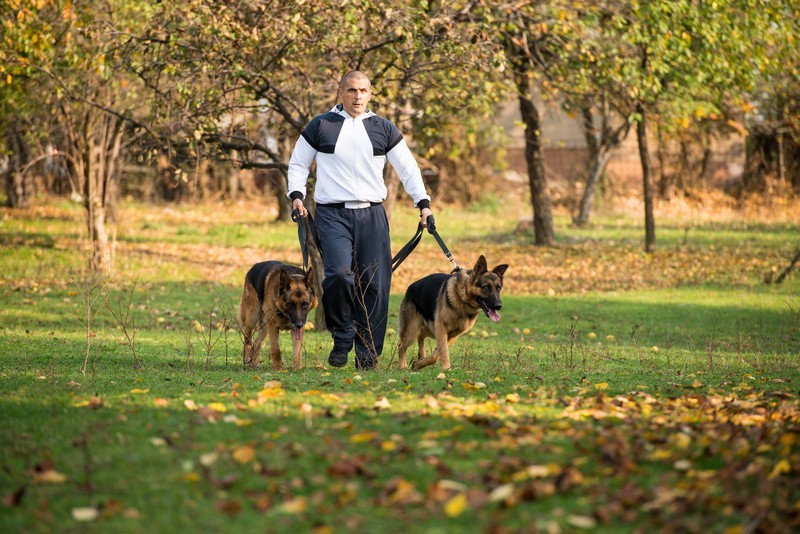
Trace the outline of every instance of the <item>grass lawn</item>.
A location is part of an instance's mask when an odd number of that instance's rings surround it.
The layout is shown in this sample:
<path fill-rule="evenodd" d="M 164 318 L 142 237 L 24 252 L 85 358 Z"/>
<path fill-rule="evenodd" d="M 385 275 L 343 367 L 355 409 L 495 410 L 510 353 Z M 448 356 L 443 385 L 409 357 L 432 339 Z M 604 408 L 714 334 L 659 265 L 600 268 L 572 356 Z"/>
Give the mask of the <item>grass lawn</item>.
<path fill-rule="evenodd" d="M 235 314 L 244 274 L 252 263 L 270 258 L 300 264 L 295 227 L 250 204 L 163 207 L 123 204 L 114 231 L 113 275 L 96 280 L 84 272 L 86 242 L 82 212 L 74 204 L 54 203 L 23 210 L 2 209 L 0 229 L 0 387 L 0 528 L 4 532 L 398 532 L 751 532 L 792 532 L 800 527 L 800 273 L 793 271 L 782 285 L 764 284 L 764 278 L 783 269 L 798 245 L 799 217 L 757 217 L 663 210 L 657 214 L 658 251 L 644 255 L 639 215 L 602 214 L 586 229 L 571 228 L 566 217 L 556 218 L 557 247 L 542 250 L 515 229 L 526 207 L 436 211 L 438 229 L 460 265 L 470 267 L 484 253 L 490 266 L 509 262 L 500 323 L 481 317 L 472 332 L 452 345 L 452 371 L 433 366 L 416 373 L 396 370 L 397 334 L 391 329 L 378 371 L 328 368 L 329 335 L 309 330 L 302 371 L 243 371 Z M 395 274 L 390 312 L 394 323 L 404 287 L 416 278 L 451 266 L 428 235 Z M 394 251 L 414 234 L 415 213 L 398 211 L 392 221 Z M 287 333 L 281 333 L 285 363 L 292 345 Z"/>

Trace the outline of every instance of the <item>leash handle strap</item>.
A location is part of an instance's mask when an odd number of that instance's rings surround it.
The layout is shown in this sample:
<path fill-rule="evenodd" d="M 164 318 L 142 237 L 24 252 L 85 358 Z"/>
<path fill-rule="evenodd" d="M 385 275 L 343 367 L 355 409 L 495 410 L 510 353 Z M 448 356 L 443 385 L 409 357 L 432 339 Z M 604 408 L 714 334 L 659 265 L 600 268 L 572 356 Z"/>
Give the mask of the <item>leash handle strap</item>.
<path fill-rule="evenodd" d="M 305 218 L 299 216 L 299 210 L 295 209 L 291 214 L 292 220 L 298 224 L 298 238 L 300 245 L 303 258 L 303 266 L 304 272 L 308 272 L 309 262 L 309 255 L 307 241 L 308 232 L 309 230 L 322 258 L 322 250 L 317 229 L 312 216 L 309 211 Z M 308 223 L 308 230 L 305 228 Z M 307 221 L 304 223 L 303 219 Z"/>
<path fill-rule="evenodd" d="M 415 234 L 412 238 L 395 256 L 392 260 L 393 265 L 392 272 L 394 272 L 399 266 L 410 254 L 416 247 L 420 241 L 423 233 L 423 225 L 420 223 Z M 453 258 L 451 253 L 436 229 L 434 216 L 430 215 L 427 219 L 427 231 L 432 234 L 447 258 L 453 265 L 455 271 L 460 269 Z"/>
<path fill-rule="evenodd" d="M 392 259 L 392 272 L 394 272 L 416 247 L 420 241 L 423 234 L 421 223 L 419 223 L 415 234 L 411 239 Z"/>

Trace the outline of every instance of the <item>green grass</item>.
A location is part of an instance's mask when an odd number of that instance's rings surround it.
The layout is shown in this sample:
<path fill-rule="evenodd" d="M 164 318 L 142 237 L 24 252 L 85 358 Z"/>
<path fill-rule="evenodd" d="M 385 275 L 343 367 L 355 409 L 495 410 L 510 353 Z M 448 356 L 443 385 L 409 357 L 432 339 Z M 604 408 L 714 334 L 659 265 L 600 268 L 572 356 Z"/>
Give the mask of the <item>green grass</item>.
<path fill-rule="evenodd" d="M 0 493 L 0 526 L 4 532 L 357 531 L 460 532 L 554 530 L 727 532 L 746 527 L 779 532 L 799 527 L 800 415 L 797 392 L 800 381 L 800 284 L 794 272 L 781 287 L 760 283 L 764 272 L 790 256 L 799 227 L 785 221 L 696 223 L 686 234 L 680 222 L 664 219 L 653 261 L 631 249 L 641 238 L 636 221 L 600 216 L 591 228 L 577 231 L 558 218 L 559 247 L 545 252 L 530 246 L 530 236 L 514 233 L 517 221 L 492 205 L 490 211 L 445 209 L 436 212 L 440 231 L 462 264 L 485 252 L 491 265 L 511 258 L 500 323 L 481 317 L 470 335 L 460 338 L 452 347 L 453 370 L 443 373 L 437 365 L 415 373 L 396 369 L 397 333 L 388 335 L 380 369 L 367 373 L 326 367 L 330 338 L 323 332 L 308 331 L 302 371 L 241 370 L 241 340 L 232 323 L 247 262 L 272 256 L 297 262 L 296 226 L 228 206 L 225 224 L 214 224 L 216 207 L 123 207 L 113 277 L 94 290 L 84 274 L 81 217 L 70 204 L 5 214 L 0 227 Z M 394 325 L 405 278 L 449 266 L 428 236 L 399 272 L 390 308 Z M 414 213 L 398 212 L 393 222 L 393 250 L 413 235 Z M 599 291 L 590 287 L 592 270 L 617 273 L 621 289 Z M 88 308 L 95 313 L 89 338 L 82 322 L 90 300 L 101 295 L 128 320 L 116 321 L 100 297 Z M 691 265 L 693 277 L 655 273 L 631 284 L 621 283 L 673 263 L 677 272 Z M 84 507 L 99 514 L 89 521 L 78 520 Z M 290 352 L 290 338 L 282 333 L 283 354 Z"/>

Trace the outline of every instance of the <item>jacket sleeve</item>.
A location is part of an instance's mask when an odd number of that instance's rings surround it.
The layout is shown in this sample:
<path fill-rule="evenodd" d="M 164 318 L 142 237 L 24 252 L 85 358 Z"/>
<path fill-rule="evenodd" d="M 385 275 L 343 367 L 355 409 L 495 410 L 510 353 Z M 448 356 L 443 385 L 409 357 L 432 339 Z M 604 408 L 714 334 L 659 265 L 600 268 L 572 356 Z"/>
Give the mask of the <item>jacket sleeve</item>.
<path fill-rule="evenodd" d="M 423 200 L 430 200 L 430 197 L 426 191 L 422 178 L 420 170 L 413 155 L 407 145 L 404 139 L 403 139 L 387 152 L 387 159 L 397 173 L 405 190 L 413 200 L 414 206 L 418 206 L 419 202 Z"/>
<path fill-rule="evenodd" d="M 290 199 L 293 192 L 300 192 L 304 199 L 307 193 L 307 183 L 311 165 L 317 153 L 317 152 L 302 135 L 301 135 L 296 143 L 291 156 L 288 168 L 288 191 L 287 195 Z"/>

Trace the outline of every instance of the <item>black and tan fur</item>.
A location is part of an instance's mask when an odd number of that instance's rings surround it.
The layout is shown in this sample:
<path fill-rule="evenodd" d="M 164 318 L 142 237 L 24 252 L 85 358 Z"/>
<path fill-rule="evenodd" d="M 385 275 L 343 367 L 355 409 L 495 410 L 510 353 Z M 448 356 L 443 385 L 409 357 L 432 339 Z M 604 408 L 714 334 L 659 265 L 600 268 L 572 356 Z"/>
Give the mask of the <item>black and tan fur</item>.
<path fill-rule="evenodd" d="M 441 360 L 442 369 L 451 368 L 449 347 L 458 337 L 471 329 L 481 311 L 492 320 L 498 321 L 500 317 L 497 312 L 502 306 L 500 295 L 507 264 L 498 265 L 489 272 L 485 257 L 481 255 L 473 269 L 468 271 L 462 270 L 448 274 L 440 273 L 429 275 L 409 285 L 400 307 L 399 318 L 399 365 L 402 370 L 407 368 L 406 353 L 409 347 L 415 340 L 418 344 L 418 359 L 413 362 L 412 369 L 418 370 Z M 436 339 L 436 352 L 427 358 L 424 340 L 429 337 Z"/>
<path fill-rule="evenodd" d="M 254 368 L 258 366 L 261 346 L 266 336 L 269 336 L 271 365 L 273 370 L 281 370 L 282 364 L 279 337 L 279 330 L 290 330 L 292 334 L 292 368 L 296 370 L 302 367 L 302 346 L 305 326 L 308 314 L 318 304 L 314 290 L 312 269 L 305 273 L 300 268 L 277 261 L 265 261 L 254 265 L 247 273 L 238 313 L 239 324 L 244 337 L 243 362 L 245 367 Z M 254 341 L 253 333 L 258 333 Z"/>

